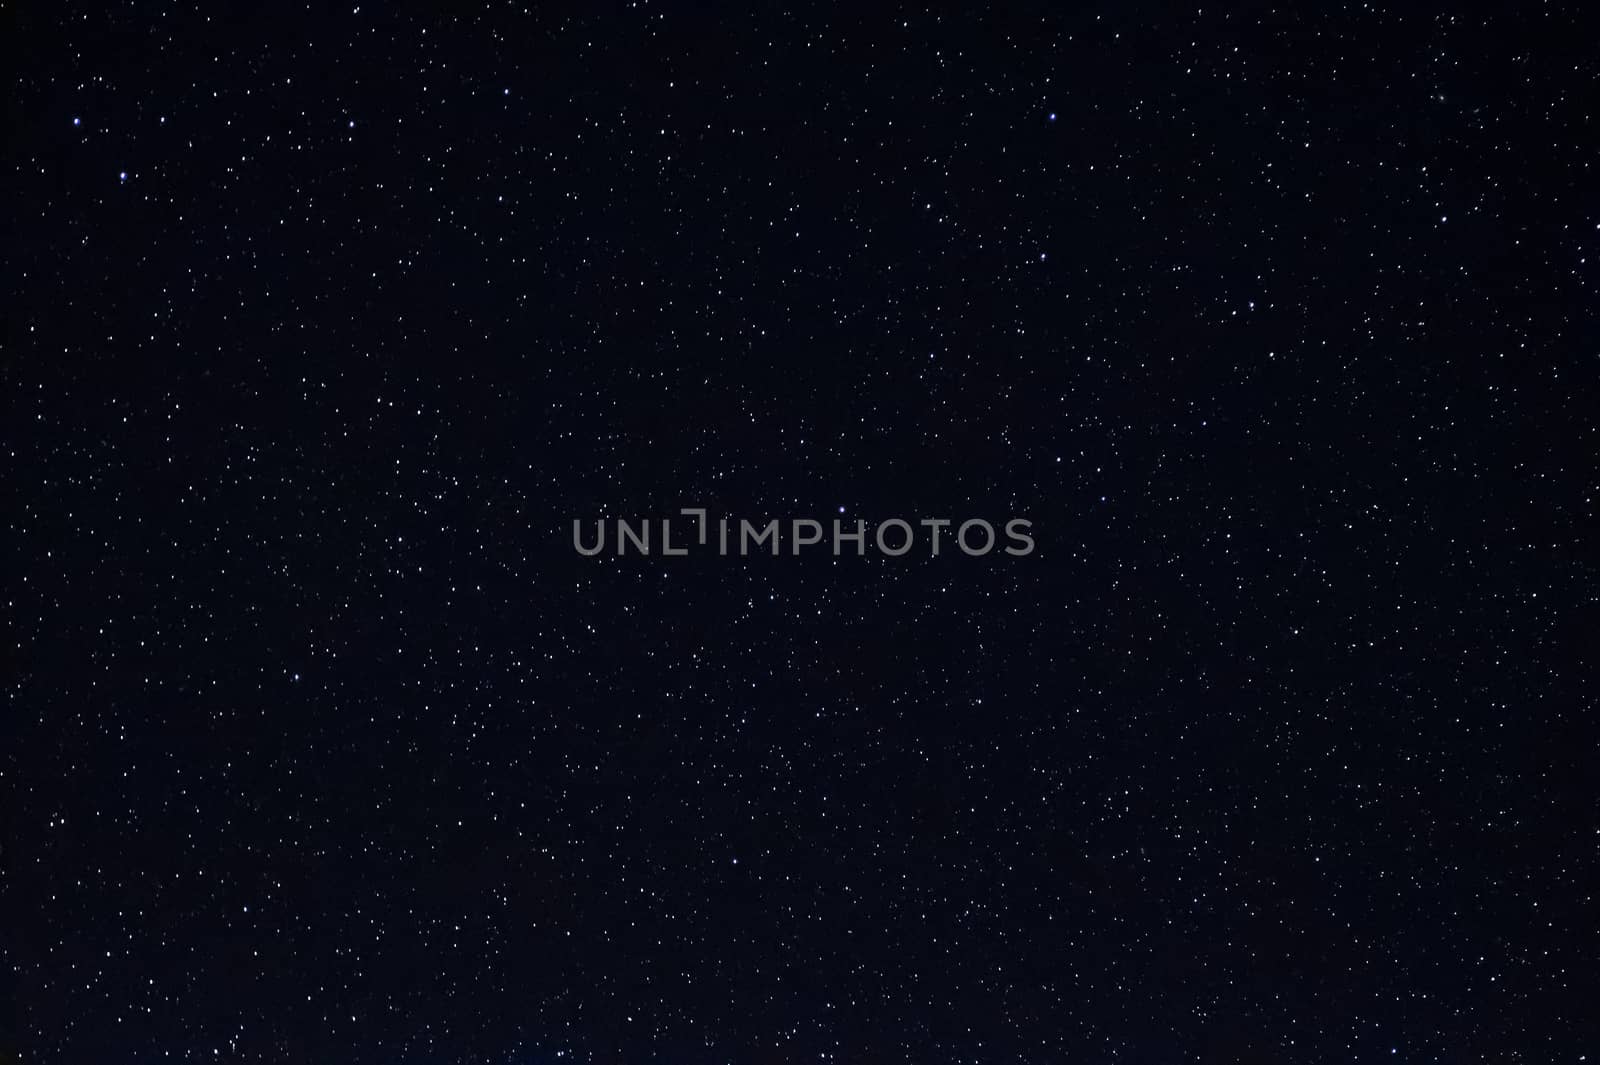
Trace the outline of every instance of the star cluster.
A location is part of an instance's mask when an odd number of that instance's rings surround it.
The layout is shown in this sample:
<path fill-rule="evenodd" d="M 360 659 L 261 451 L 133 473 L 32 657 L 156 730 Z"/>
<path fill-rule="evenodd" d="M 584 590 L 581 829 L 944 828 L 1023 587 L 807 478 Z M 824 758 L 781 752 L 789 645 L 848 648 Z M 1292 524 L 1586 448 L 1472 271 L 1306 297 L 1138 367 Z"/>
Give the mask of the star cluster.
<path fill-rule="evenodd" d="M 1017 4 L 965 10 L 858 4 L 711 7 L 644 3 L 553 6 L 39 5 L 12 7 L 0 437 L 6 549 L 1 747 L 2 1060 L 377 1062 L 1575 1062 L 1596 1051 L 1595 472 L 1600 59 L 1582 5 Z M 580 557 L 572 520 L 653 518 L 687 509 L 775 518 L 1027 517 L 1038 548 L 1028 556 Z"/>

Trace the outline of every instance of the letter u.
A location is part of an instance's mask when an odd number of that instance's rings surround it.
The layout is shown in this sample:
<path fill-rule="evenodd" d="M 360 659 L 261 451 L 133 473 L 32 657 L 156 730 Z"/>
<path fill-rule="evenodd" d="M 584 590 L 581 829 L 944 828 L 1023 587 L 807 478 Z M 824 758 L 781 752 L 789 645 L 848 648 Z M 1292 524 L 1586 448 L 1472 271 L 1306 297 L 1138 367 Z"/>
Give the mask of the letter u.
<path fill-rule="evenodd" d="M 595 545 L 592 549 L 587 549 L 583 546 L 580 535 L 581 523 L 580 519 L 573 519 L 573 545 L 579 553 L 586 556 L 593 556 L 600 553 L 604 549 L 605 541 L 605 524 L 603 519 L 596 519 L 597 533 L 597 539 Z"/>

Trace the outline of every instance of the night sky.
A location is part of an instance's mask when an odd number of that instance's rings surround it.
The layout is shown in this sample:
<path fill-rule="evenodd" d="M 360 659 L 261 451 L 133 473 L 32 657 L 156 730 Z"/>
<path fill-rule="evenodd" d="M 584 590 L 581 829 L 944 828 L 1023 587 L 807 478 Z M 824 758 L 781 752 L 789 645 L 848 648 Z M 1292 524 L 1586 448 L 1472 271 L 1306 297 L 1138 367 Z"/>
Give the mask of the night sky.
<path fill-rule="evenodd" d="M 1596 794 L 1600 450 L 1600 45 L 1584 4 L 1019 4 L 940 9 L 887 5 L 495 4 L 476 14 L 346 1 L 336 6 L 7 3 L 0 19 L 6 77 L 0 434 L 4 710 L 0 720 L 0 1062 L 408 1063 L 1577 1062 L 1600 1053 L 1600 797 Z M 687 506 L 739 520 L 1030 519 L 1033 554 L 580 556 L 573 521 L 670 518 Z"/>

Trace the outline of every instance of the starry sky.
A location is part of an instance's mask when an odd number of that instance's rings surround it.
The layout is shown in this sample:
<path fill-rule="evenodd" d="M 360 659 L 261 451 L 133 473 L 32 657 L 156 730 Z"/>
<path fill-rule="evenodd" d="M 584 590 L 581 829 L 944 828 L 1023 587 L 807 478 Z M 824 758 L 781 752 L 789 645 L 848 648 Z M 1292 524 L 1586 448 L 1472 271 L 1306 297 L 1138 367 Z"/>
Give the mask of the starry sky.
<path fill-rule="evenodd" d="M 0 1060 L 22 1062 L 674 1063 L 903 1062 L 1577 1062 L 1597 1052 L 1596 529 L 1600 50 L 1583 5 L 1022 3 L 969 8 L 873 4 L 294 5 L 86 4 L 7 4 L 0 474 L 4 547 L 0 746 Z M 573 519 L 673 516 L 684 506 L 748 519 L 1029 518 L 1032 556 L 592 557 L 572 550 Z"/>

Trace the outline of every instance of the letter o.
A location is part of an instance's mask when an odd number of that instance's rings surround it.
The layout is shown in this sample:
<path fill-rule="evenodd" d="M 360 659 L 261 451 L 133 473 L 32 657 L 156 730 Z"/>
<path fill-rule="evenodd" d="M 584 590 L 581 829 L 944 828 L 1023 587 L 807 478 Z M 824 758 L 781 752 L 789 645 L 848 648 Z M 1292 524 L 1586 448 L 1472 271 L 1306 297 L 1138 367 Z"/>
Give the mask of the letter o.
<path fill-rule="evenodd" d="M 962 551 L 970 556 L 983 556 L 993 549 L 995 542 L 995 531 L 992 525 L 983 519 L 969 519 L 959 527 L 957 536 L 959 545 Z M 974 525 L 981 526 L 986 535 L 986 541 L 981 550 L 974 550 L 967 545 L 967 531 Z"/>
<path fill-rule="evenodd" d="M 880 523 L 877 527 L 875 535 L 875 541 L 879 551 L 886 555 L 897 557 L 906 554 L 911 548 L 914 541 L 914 532 L 909 523 L 901 519 L 889 519 Z M 904 531 L 904 543 L 896 550 L 892 550 L 885 544 L 884 529 L 890 526 L 897 526 Z"/>

